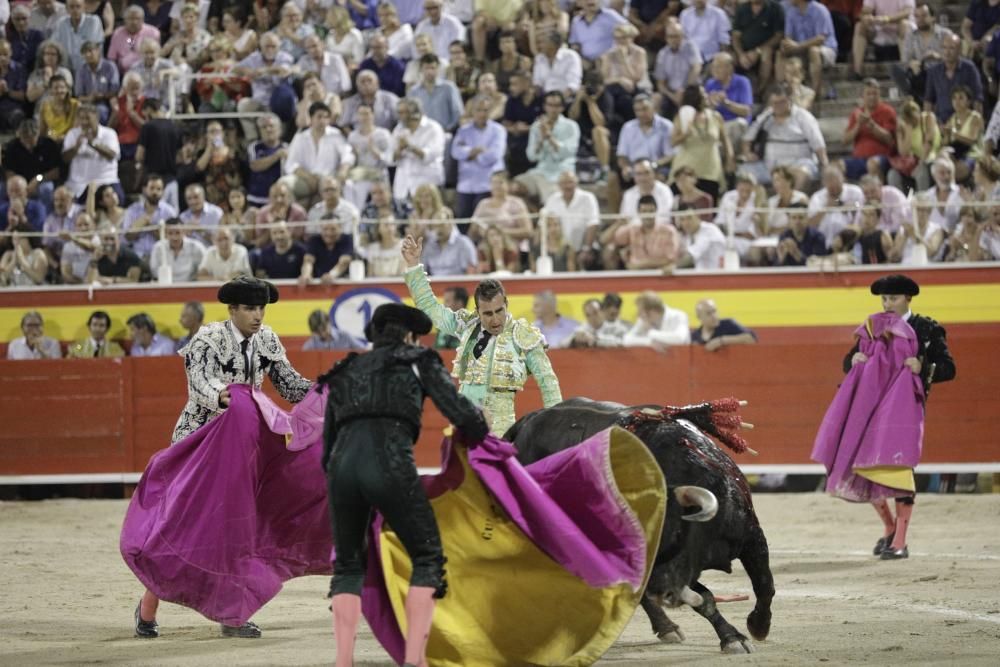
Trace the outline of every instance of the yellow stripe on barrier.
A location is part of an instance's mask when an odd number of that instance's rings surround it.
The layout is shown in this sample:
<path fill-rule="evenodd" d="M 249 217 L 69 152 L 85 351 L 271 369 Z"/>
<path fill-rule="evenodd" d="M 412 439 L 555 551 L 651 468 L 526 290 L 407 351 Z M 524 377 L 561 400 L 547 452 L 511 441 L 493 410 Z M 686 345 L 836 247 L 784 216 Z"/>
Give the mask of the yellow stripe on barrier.
<path fill-rule="evenodd" d="M 685 311 L 695 326 L 695 304 L 702 298 L 714 298 L 722 317 L 733 318 L 750 327 L 807 326 L 855 326 L 881 307 L 878 299 L 865 288 L 768 288 L 744 290 L 710 290 L 660 291 L 668 306 Z M 47 335 L 60 340 L 76 340 L 87 336 L 86 321 L 92 311 L 99 308 L 108 312 L 112 319 L 111 338 L 128 338 L 125 320 L 135 313 L 146 312 L 154 319 L 160 331 L 174 338 L 184 334 L 178 321 L 183 302 L 99 306 L 62 306 L 41 308 Z M 945 324 L 1000 322 L 1000 283 L 965 285 L 927 285 L 914 302 L 914 311 L 931 316 Z M 282 336 L 308 336 L 307 316 L 314 309 L 328 310 L 332 304 L 328 299 L 284 300 L 268 307 L 265 322 Z M 560 293 L 558 300 L 560 314 L 583 321 L 583 303 L 590 298 L 602 298 L 603 292 Z M 22 335 L 19 325 L 24 309 L 0 308 L 0 340 L 7 342 Z M 533 320 L 531 295 L 510 295 L 511 314 Z M 636 315 L 634 301 L 639 292 L 621 292 L 624 303 L 621 316 L 633 322 Z M 216 303 L 205 303 L 207 322 L 227 318 L 226 306 Z"/>

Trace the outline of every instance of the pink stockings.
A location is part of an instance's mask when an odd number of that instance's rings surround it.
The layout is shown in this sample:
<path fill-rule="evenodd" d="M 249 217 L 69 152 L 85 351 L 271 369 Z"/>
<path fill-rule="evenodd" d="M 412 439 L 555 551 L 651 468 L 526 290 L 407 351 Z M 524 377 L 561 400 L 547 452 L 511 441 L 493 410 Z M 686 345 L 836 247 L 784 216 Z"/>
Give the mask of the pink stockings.
<path fill-rule="evenodd" d="M 156 617 L 156 613 L 158 608 L 159 600 L 152 592 L 147 589 L 144 593 L 140 601 L 140 619 L 146 621 L 154 621 Z"/>
<path fill-rule="evenodd" d="M 891 549 L 898 551 L 907 545 L 907 532 L 913 511 L 912 498 L 910 503 L 906 503 L 897 501 L 896 506 L 897 514 L 895 528 L 895 536 L 891 545 Z"/>
<path fill-rule="evenodd" d="M 407 624 L 407 631 L 405 643 L 405 664 L 426 667 L 426 648 L 432 621 L 435 602 L 433 597 L 435 589 L 431 587 L 410 586 L 405 605 Z M 359 595 L 343 593 L 332 596 L 333 622 L 337 653 L 335 667 L 352 667 L 356 633 L 361 614 L 361 599 Z"/>
<path fill-rule="evenodd" d="M 887 499 L 871 502 L 884 525 L 884 537 L 895 534 L 890 549 L 897 550 L 902 549 L 906 544 L 907 532 L 913 511 L 913 497 L 896 499 L 896 515 L 894 519 Z"/>
<path fill-rule="evenodd" d="M 880 499 L 882 500 L 873 501 L 872 504 L 875 510 L 884 523 L 884 538 L 889 536 L 895 531 L 895 521 L 889 506 L 889 502 L 885 499 Z"/>

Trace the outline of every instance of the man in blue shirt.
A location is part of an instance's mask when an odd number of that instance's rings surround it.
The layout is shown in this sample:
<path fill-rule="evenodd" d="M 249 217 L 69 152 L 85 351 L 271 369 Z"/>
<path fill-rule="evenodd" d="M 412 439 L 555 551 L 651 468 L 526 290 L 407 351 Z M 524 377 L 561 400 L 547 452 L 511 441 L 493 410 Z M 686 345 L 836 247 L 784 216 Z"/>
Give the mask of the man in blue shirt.
<path fill-rule="evenodd" d="M 957 35 L 951 34 L 942 40 L 942 62 L 928 67 L 925 88 L 924 107 L 926 111 L 933 111 L 939 122 L 946 123 L 954 112 L 951 100 L 953 89 L 959 85 L 964 85 L 971 91 L 973 107 L 982 113 L 983 95 L 983 86 L 978 70 L 971 61 L 961 57 L 961 40 Z"/>
<path fill-rule="evenodd" d="M 372 36 L 370 44 L 371 56 L 361 61 L 359 70 L 372 70 L 377 76 L 381 89 L 390 92 L 399 97 L 405 96 L 406 92 L 403 80 L 405 70 L 405 66 L 403 62 L 389 54 L 388 42 L 385 36 L 379 33 Z"/>
<path fill-rule="evenodd" d="M 46 215 L 45 208 L 43 204 L 28 197 L 27 181 L 21 175 L 13 175 L 6 182 L 6 200 L 0 206 L 0 232 L 9 228 L 35 232 L 42 231 Z M 23 214 L 19 215 L 14 225 L 11 225 L 11 203 L 16 200 L 21 202 Z M 10 248 L 10 237 L 0 239 L 0 249 Z M 25 223 L 29 228 L 25 228 Z"/>
<path fill-rule="evenodd" d="M 648 160 L 656 170 L 667 169 L 674 155 L 671 139 L 673 128 L 672 122 L 656 113 L 651 97 L 643 93 L 634 97 L 633 106 L 635 118 L 625 123 L 620 133 L 616 151 L 616 168 L 613 178 L 609 178 L 609 190 L 614 189 L 619 193 L 635 185 L 632 165 L 642 160 Z M 617 201 L 620 197 L 613 199 L 609 193 L 609 201 Z M 618 210 L 613 205 L 611 210 Z"/>
<path fill-rule="evenodd" d="M 442 222 L 432 226 L 432 230 L 424 238 L 423 262 L 431 276 L 458 275 L 476 273 L 478 266 L 478 256 L 475 246 L 469 238 L 459 232 L 454 223 L 450 222 Z"/>
<path fill-rule="evenodd" d="M 829 10 L 822 4 L 814 0 L 791 0 L 785 11 L 785 22 L 784 37 L 780 43 L 779 51 L 776 62 L 776 78 L 780 81 L 784 80 L 784 62 L 786 58 L 793 56 L 803 57 L 807 62 L 810 75 L 810 84 L 818 96 L 822 90 L 822 70 L 824 66 L 832 66 L 836 60 L 838 46 Z"/>
<path fill-rule="evenodd" d="M 622 16 L 613 10 L 600 7 L 600 0 L 583 0 L 581 13 L 574 17 L 571 23 L 569 38 L 569 44 L 577 46 L 582 58 L 594 62 L 614 45 L 613 33 L 615 26 L 628 22 Z"/>
<path fill-rule="evenodd" d="M 502 125 L 489 119 L 492 104 L 486 97 L 476 97 L 472 103 L 473 120 L 460 128 L 454 137 L 451 148 L 451 154 L 458 164 L 457 198 L 456 213 L 459 219 L 470 218 L 479 202 L 490 195 L 490 178 L 493 173 L 504 170 L 504 157 L 507 145 L 507 132 Z"/>
<path fill-rule="evenodd" d="M 346 273 L 354 253 L 353 237 L 349 234 L 343 234 L 340 223 L 336 222 L 326 222 L 320 226 L 320 233 L 309 237 L 299 279 L 300 285 L 304 285 L 314 278 L 320 279 L 323 284 L 329 284 Z"/>
<path fill-rule="evenodd" d="M 753 94 L 751 82 L 747 77 L 735 73 L 735 64 L 731 55 L 721 51 L 713 57 L 711 65 L 711 76 L 705 84 L 709 104 L 715 107 L 722 117 L 732 146 L 740 146 L 743 135 L 752 119 Z"/>
<path fill-rule="evenodd" d="M 26 115 L 24 106 L 27 86 L 27 70 L 23 65 L 11 59 L 12 51 L 10 43 L 0 38 L 0 83 L 5 84 L 0 92 L 0 129 L 9 130 L 15 130 Z"/>
<path fill-rule="evenodd" d="M 703 299 L 696 303 L 695 312 L 701 326 L 691 330 L 691 343 L 704 345 L 707 351 L 715 351 L 724 346 L 754 344 L 758 341 L 756 334 L 733 319 L 718 317 L 718 310 L 713 299 Z"/>
<path fill-rule="evenodd" d="M 75 94 L 81 103 L 89 103 L 98 107 L 100 123 L 106 125 L 112 111 L 117 112 L 118 101 L 117 97 L 121 86 L 117 67 L 110 61 L 102 57 L 102 44 L 94 42 L 87 42 L 82 46 L 83 63 L 75 73 Z"/>
<path fill-rule="evenodd" d="M 425 115 L 439 123 L 446 132 L 454 132 L 462 115 L 463 109 L 461 95 L 453 82 L 439 79 L 440 60 L 436 54 L 430 53 L 420 57 L 421 81 L 411 89 L 409 97 L 420 100 L 422 104 Z"/>

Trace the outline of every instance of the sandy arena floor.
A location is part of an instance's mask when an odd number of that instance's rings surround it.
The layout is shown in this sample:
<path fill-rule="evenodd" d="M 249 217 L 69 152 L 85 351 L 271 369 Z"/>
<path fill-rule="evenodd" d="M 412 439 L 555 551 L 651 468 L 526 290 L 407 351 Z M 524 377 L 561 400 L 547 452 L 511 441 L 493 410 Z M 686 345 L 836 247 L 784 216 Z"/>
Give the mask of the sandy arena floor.
<path fill-rule="evenodd" d="M 641 610 L 600 664 L 625 665 L 679 664 L 697 660 L 699 665 L 845 663 L 998 665 L 1000 657 L 1000 495 L 958 496 L 921 495 L 910 534 L 911 557 L 908 561 L 879 562 L 869 552 L 880 529 L 873 511 L 815 494 L 757 495 L 756 504 L 771 546 L 777 593 L 771 637 L 750 656 L 722 656 L 710 625 L 688 608 L 671 614 L 688 637 L 684 645 L 664 645 L 654 641 Z M 146 642 L 132 637 L 132 612 L 141 590 L 117 552 L 118 533 L 126 502 L 61 500 L 32 503 L 0 503 L 0 665 L 75 664 L 160 665 L 331 665 L 334 647 L 329 627 L 324 578 L 312 577 L 294 581 L 254 618 L 266 631 L 261 641 L 220 639 L 217 626 L 189 610 L 165 603 L 160 609 L 161 639 Z M 741 569 L 732 575 L 710 572 L 704 580 L 717 594 L 753 593 Z M 388 658 L 365 627 L 359 639 L 358 664 L 389 665 Z M 723 613 L 741 629 L 753 602 L 723 604 Z"/>

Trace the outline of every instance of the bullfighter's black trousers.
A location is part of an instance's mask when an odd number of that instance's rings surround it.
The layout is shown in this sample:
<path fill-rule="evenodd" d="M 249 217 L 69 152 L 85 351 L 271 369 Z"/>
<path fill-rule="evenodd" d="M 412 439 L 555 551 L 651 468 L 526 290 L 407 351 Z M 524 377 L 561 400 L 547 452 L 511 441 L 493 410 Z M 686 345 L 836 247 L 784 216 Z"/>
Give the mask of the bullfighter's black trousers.
<path fill-rule="evenodd" d="M 411 559 L 413 567 L 410 585 L 436 588 L 435 597 L 443 597 L 446 588 L 443 551 L 438 527 L 429 501 L 419 480 L 413 453 L 411 427 L 393 419 L 374 418 L 351 421 L 339 428 L 327 471 L 331 514 L 336 557 L 331 588 L 331 595 L 343 593 L 360 594 L 365 576 L 369 530 L 374 511 L 378 511 L 399 538 Z"/>

